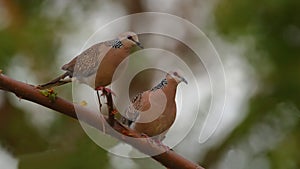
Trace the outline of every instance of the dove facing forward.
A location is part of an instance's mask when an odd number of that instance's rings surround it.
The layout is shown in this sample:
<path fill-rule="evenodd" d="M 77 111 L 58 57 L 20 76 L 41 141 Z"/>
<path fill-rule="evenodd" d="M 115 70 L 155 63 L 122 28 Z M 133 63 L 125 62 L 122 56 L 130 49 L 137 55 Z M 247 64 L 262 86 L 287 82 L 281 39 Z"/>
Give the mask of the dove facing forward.
<path fill-rule="evenodd" d="M 163 80 L 157 85 L 151 89 L 138 94 L 132 99 L 130 105 L 125 113 L 125 117 L 122 118 L 122 123 L 139 132 L 144 134 L 149 137 L 152 137 L 155 141 L 160 142 L 165 138 L 165 135 L 174 122 L 176 115 L 176 104 L 175 99 L 177 87 L 180 82 L 185 82 L 187 85 L 187 81 L 180 75 L 176 72 L 169 72 Z"/>

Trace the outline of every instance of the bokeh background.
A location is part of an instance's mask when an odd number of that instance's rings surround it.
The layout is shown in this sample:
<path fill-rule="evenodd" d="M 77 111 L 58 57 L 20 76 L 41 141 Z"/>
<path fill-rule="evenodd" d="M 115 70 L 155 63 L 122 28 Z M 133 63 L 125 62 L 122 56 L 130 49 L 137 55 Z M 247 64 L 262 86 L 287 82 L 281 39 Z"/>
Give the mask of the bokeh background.
<path fill-rule="evenodd" d="M 212 42 L 219 54 L 224 65 L 227 81 L 227 100 L 223 118 L 214 135 L 206 142 L 201 144 L 197 141 L 199 136 L 199 126 L 195 126 L 192 131 L 174 150 L 189 159 L 209 169 L 239 169 L 244 168 L 281 169 L 300 169 L 300 120 L 300 56 L 300 1 L 294 0 L 263 0 L 258 2 L 247 0 L 243 1 L 237 0 L 168 0 L 160 1 L 156 0 L 96 1 L 26 0 L 0 0 L 0 67 L 6 75 L 18 80 L 32 84 L 42 83 L 60 74 L 60 68 L 62 64 L 67 62 L 78 53 L 88 38 L 100 27 L 112 20 L 128 14 L 147 11 L 170 13 L 186 19 L 194 24 L 204 32 Z M 115 169 L 164 168 L 150 158 L 138 159 L 131 159 L 119 157 L 108 153 L 93 142 L 85 133 L 77 121 L 48 109 L 15 97 L 11 94 L 0 91 L 0 169 L 40 169 L 57 169 L 98 168 Z M 57 89 L 60 96 L 72 100 L 71 84 Z M 161 43 L 156 45 L 162 48 L 176 49 L 187 57 L 191 53 L 186 53 L 175 43 Z M 209 97 L 202 102 L 209 104 Z"/>

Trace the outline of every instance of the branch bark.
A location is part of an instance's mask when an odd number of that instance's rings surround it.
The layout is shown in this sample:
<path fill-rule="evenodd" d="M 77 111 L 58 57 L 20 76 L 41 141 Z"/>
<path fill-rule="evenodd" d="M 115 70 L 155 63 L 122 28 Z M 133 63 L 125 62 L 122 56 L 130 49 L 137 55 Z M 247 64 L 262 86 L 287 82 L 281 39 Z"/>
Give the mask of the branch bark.
<path fill-rule="evenodd" d="M 80 120 L 96 128 L 101 131 L 118 139 L 131 145 L 142 152 L 149 155 L 155 153 L 160 154 L 151 157 L 163 165 L 169 168 L 174 169 L 203 169 L 202 167 L 184 158 L 173 151 L 164 152 L 162 146 L 156 145 L 151 143 L 145 139 L 128 139 L 128 137 L 123 137 L 122 134 L 128 136 L 136 138 L 144 138 L 141 134 L 136 132 L 131 129 L 124 126 L 117 121 L 115 121 L 113 126 L 109 126 L 109 124 L 102 120 L 98 113 L 91 112 L 91 111 L 79 105 L 70 102 L 58 97 L 53 101 L 41 94 L 40 91 L 33 86 L 19 81 L 14 80 L 0 73 L 0 90 L 3 90 L 14 93 L 19 98 L 31 101 L 54 110 L 61 113 L 78 120 L 77 114 L 80 113 Z"/>

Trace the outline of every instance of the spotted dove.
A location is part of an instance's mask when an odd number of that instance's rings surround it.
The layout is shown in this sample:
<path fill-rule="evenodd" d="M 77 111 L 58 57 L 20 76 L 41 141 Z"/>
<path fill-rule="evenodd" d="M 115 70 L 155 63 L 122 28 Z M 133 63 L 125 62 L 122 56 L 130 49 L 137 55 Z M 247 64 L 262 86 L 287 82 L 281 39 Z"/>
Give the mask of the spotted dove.
<path fill-rule="evenodd" d="M 68 63 L 62 66 L 62 70 L 66 71 L 64 74 L 49 82 L 48 83 L 37 86 L 40 89 L 45 89 L 53 87 L 62 85 L 70 82 L 76 79 L 81 83 L 86 84 L 94 89 L 95 89 L 109 85 L 111 83 L 113 75 L 115 71 L 118 66 L 130 53 L 131 48 L 137 45 L 142 48 L 143 48 L 138 39 L 138 37 L 135 33 L 131 32 L 126 32 L 121 34 L 115 39 L 103 42 L 98 43 L 92 46 L 81 53 Z"/>
<path fill-rule="evenodd" d="M 139 132 L 144 134 L 149 137 L 151 137 L 155 140 L 160 142 L 164 139 L 165 135 L 174 122 L 176 115 L 176 104 L 175 100 L 177 85 L 181 82 L 185 82 L 187 85 L 187 81 L 180 75 L 176 72 L 169 72 L 163 80 L 157 85 L 151 89 L 138 94 L 132 99 L 130 105 L 125 113 L 125 117 L 122 118 L 122 123 Z"/>

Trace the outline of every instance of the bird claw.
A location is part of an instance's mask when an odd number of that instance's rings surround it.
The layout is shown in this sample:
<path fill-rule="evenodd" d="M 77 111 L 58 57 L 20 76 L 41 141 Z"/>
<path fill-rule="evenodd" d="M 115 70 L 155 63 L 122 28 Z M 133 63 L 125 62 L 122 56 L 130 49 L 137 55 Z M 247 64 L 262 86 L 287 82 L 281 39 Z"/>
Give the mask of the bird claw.
<path fill-rule="evenodd" d="M 112 112 L 113 115 L 116 115 L 118 112 L 115 108 Z"/>
<path fill-rule="evenodd" d="M 150 144 L 154 144 L 158 145 L 158 146 L 163 148 L 165 152 L 167 152 L 173 149 L 169 149 L 171 148 L 163 144 L 160 140 L 152 139 L 147 135 L 143 133 L 141 133 L 141 137 L 146 138 L 146 139 Z"/>
<path fill-rule="evenodd" d="M 166 152 L 170 151 L 171 150 L 173 149 L 170 149 L 170 147 L 166 145 L 164 145 L 160 140 L 159 143 L 155 142 L 159 145 L 158 146 L 162 147 L 165 151 Z"/>
<path fill-rule="evenodd" d="M 149 138 L 149 136 L 143 133 L 141 133 L 141 137 L 144 138 Z"/>
<path fill-rule="evenodd" d="M 160 147 L 162 147 L 163 148 L 165 152 L 167 152 L 171 150 L 169 146 L 163 144 L 162 141 L 156 140 L 154 140 L 154 143 Z"/>
<path fill-rule="evenodd" d="M 101 86 L 98 87 L 94 90 L 98 90 L 102 91 L 101 97 L 102 96 L 106 95 L 105 94 L 105 93 L 110 94 L 114 95 L 112 96 L 116 96 L 116 95 L 111 89 Z"/>

